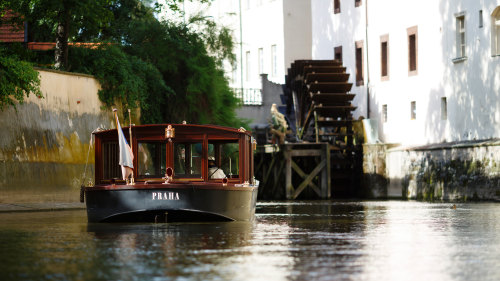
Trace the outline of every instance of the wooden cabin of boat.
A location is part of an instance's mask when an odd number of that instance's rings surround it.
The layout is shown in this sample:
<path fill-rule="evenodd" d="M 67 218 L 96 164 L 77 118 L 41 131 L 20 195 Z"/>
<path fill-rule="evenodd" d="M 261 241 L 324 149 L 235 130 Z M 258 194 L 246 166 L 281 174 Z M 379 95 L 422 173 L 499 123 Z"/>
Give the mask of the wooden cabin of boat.
<path fill-rule="evenodd" d="M 134 157 L 133 161 L 135 185 L 159 184 L 165 182 L 166 173 L 170 168 L 173 175 L 168 179 L 168 183 L 176 183 L 240 185 L 254 185 L 253 154 L 253 146 L 251 133 L 242 128 L 238 129 L 213 125 L 169 124 L 159 125 L 141 125 L 132 127 L 132 141 L 130 139 L 128 126 L 123 128 L 123 132 L 132 149 Z M 112 184 L 117 186 L 127 184 L 122 179 L 121 168 L 118 164 L 119 150 L 117 131 L 113 129 L 95 133 L 95 186 Z M 209 166 L 209 160 L 214 161 L 217 168 L 223 172 L 224 177 L 220 176 L 221 172 L 217 171 L 218 177 L 214 177 Z"/>

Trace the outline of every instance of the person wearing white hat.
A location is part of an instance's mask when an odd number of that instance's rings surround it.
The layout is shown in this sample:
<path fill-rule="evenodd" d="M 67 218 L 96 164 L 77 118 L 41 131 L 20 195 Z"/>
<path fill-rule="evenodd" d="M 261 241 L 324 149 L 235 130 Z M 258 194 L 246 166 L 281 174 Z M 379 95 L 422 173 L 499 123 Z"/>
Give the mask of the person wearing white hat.
<path fill-rule="evenodd" d="M 222 179 L 226 177 L 226 176 L 222 169 L 218 168 L 215 163 L 215 159 L 213 156 L 209 156 L 208 161 L 209 172 L 208 172 L 210 180 L 211 179 Z"/>

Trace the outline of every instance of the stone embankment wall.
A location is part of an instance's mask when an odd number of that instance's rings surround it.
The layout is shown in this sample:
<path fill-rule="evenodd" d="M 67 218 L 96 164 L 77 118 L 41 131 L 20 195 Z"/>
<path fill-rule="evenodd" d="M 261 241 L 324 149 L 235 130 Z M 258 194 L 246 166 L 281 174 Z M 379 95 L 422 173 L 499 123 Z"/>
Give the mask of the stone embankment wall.
<path fill-rule="evenodd" d="M 100 101 L 97 94 L 100 87 L 98 81 L 91 76 L 85 75 L 38 69 L 41 81 L 41 90 L 45 98 L 40 99 L 31 94 L 24 104 L 18 105 L 16 109 L 10 108 L 0 112 L 0 203 L 61 201 L 59 202 L 74 202 L 79 200 L 79 190 L 88 155 L 91 132 L 98 127 L 109 128 L 114 127 L 112 113 L 100 109 L 103 105 Z M 94 153 L 91 148 L 86 181 L 93 178 Z"/>
<path fill-rule="evenodd" d="M 409 199 L 463 201 L 472 200 L 500 200 L 500 139 L 461 142 L 440 144 L 409 148 L 394 147 L 394 145 L 382 144 L 364 145 L 364 151 L 363 168 L 364 172 L 363 183 L 364 190 L 369 197 L 376 198 L 400 198 Z"/>

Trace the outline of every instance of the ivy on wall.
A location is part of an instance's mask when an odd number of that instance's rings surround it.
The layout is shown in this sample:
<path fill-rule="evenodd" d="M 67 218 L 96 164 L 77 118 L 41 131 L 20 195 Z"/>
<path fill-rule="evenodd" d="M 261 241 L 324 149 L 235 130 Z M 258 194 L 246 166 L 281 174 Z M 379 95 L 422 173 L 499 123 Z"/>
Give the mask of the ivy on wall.
<path fill-rule="evenodd" d="M 26 97 L 32 94 L 36 95 L 38 97 L 42 97 L 42 94 L 40 90 L 40 84 L 39 75 L 37 71 L 33 69 L 33 65 L 29 62 L 21 60 L 15 55 L 9 54 L 4 48 L 0 47 L 0 111 L 10 106 L 15 107 L 17 103 L 23 103 Z"/>

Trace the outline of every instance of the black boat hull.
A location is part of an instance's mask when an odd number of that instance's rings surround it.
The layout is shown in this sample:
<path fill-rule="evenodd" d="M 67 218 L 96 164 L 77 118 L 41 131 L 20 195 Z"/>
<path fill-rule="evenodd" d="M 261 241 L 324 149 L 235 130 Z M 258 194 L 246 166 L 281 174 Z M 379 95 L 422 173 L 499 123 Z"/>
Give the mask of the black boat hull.
<path fill-rule="evenodd" d="M 137 221 L 146 222 L 209 221 L 250 221 L 254 218 L 257 195 L 257 187 L 248 187 L 216 188 L 193 186 L 175 186 L 159 185 L 146 188 L 87 188 L 85 192 L 88 220 L 90 222 L 133 222 Z"/>

